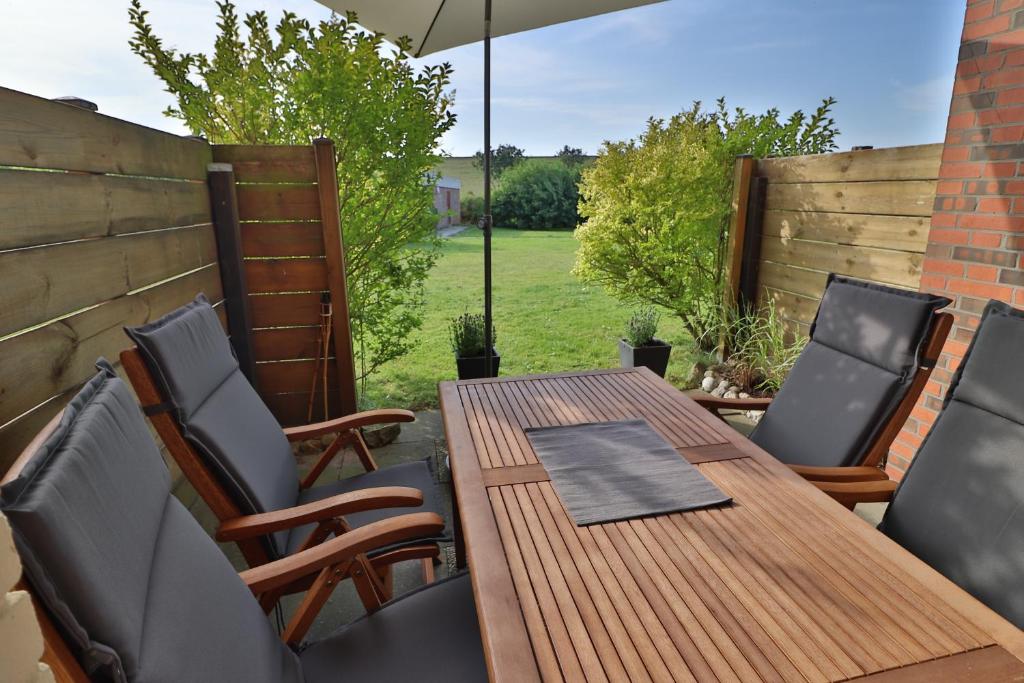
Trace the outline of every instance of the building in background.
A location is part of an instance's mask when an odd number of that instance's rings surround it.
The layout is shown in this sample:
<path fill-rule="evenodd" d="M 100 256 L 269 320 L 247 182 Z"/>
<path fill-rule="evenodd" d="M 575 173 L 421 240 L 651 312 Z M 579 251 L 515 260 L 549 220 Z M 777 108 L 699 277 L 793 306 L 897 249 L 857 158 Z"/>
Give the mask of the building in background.
<path fill-rule="evenodd" d="M 461 179 L 445 176 L 440 176 L 435 187 L 434 205 L 439 215 L 437 227 L 439 229 L 461 224 L 460 205 Z"/>

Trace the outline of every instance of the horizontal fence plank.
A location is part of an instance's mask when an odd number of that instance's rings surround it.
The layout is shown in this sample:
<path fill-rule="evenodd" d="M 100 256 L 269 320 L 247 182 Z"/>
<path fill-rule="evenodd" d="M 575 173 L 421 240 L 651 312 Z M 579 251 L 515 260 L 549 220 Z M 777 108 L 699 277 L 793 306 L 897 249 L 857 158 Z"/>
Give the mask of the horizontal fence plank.
<path fill-rule="evenodd" d="M 769 159 L 758 161 L 757 174 L 767 177 L 770 183 L 839 182 L 895 180 L 932 180 L 937 179 L 943 144 L 933 144 L 836 153 Z"/>
<path fill-rule="evenodd" d="M 319 199 L 316 186 L 307 185 L 257 184 L 251 185 L 237 185 L 236 190 L 240 221 L 293 221 L 316 220 L 321 219 Z"/>
<path fill-rule="evenodd" d="M 789 265 L 765 261 L 761 265 L 759 276 L 759 288 L 769 287 L 817 299 L 822 296 L 827 281 L 828 273 L 824 271 L 812 270 L 794 267 Z"/>
<path fill-rule="evenodd" d="M 6 473 L 15 460 L 36 435 L 40 432 L 53 417 L 63 409 L 80 388 L 76 386 L 64 394 L 55 397 L 48 402 L 35 408 L 18 419 L 0 427 L 0 476 Z M 83 376 L 83 383 L 88 378 Z"/>
<path fill-rule="evenodd" d="M 294 291 L 320 291 L 328 289 L 326 260 L 322 258 L 286 258 L 282 259 L 248 259 L 243 261 L 249 293 L 268 293 Z"/>
<path fill-rule="evenodd" d="M 241 227 L 242 254 L 247 257 L 317 256 L 324 255 L 324 242 L 321 222 L 307 222 L 305 223 L 244 223 Z"/>
<path fill-rule="evenodd" d="M 249 297 L 250 312 L 252 317 L 254 328 L 260 328 L 296 325 L 315 325 L 319 322 L 321 293 L 284 293 L 280 294 L 258 295 Z"/>
<path fill-rule="evenodd" d="M 779 316 L 785 319 L 809 325 L 814 321 L 821 298 L 805 296 L 768 287 L 764 287 L 761 292 L 762 302 L 767 298 L 772 301 Z"/>
<path fill-rule="evenodd" d="M 280 393 L 299 393 L 306 392 L 307 399 L 312 382 L 315 364 L 314 360 L 301 360 L 297 361 L 274 361 L 257 363 L 256 369 L 257 383 L 263 396 Z M 333 360 L 329 363 L 328 382 L 332 392 L 336 391 L 337 372 Z"/>
<path fill-rule="evenodd" d="M 769 184 L 767 192 L 766 209 L 773 210 L 806 211 L 861 214 L 874 214 L 930 217 L 934 203 L 935 181 L 924 180 L 920 181 L 881 181 L 824 183 Z"/>
<path fill-rule="evenodd" d="M 924 253 L 927 243 L 931 217 L 869 215 L 838 213 L 769 210 L 764 213 L 762 233 L 768 236 L 903 250 L 918 253 Z"/>
<path fill-rule="evenodd" d="M 209 193 L 206 183 L 90 174 L 8 170 L 0 169 L 0 249 L 18 248 L 57 242 L 211 222 Z"/>
<path fill-rule="evenodd" d="M 288 182 L 293 183 L 317 183 L 317 178 L 313 146 L 309 145 L 296 146 L 288 145 L 214 145 L 212 151 L 214 161 L 232 164 L 236 181 L 244 183 L 254 182 L 261 183 Z"/>
<path fill-rule="evenodd" d="M 144 324 L 188 302 L 198 293 L 203 291 L 214 304 L 222 299 L 220 274 L 216 264 L 131 295 L 119 297 L 46 326 L 0 341 L 0 356 L 5 360 L 0 366 L 0 424 L 5 423 L 51 397 L 75 387 L 92 374 L 95 360 L 102 355 L 115 362 L 120 351 L 132 345 L 122 327 Z"/>
<path fill-rule="evenodd" d="M 0 283 L 5 294 L 0 301 L 0 336 L 4 336 L 125 294 L 131 291 L 215 262 L 217 258 L 215 240 L 212 225 L 193 227 L 74 242 L 0 253 Z"/>
<path fill-rule="evenodd" d="M 915 289 L 919 283 L 923 255 L 900 251 L 797 240 L 791 240 L 765 236 L 762 245 L 762 259 L 768 261 L 828 272 L 833 272 L 854 277 Z"/>
<path fill-rule="evenodd" d="M 207 164 L 213 159 L 208 143 L 148 128 L 69 105 L 55 102 L 5 88 L 0 88 L 0 165 L 201 180 L 205 180 Z"/>
<path fill-rule="evenodd" d="M 294 327 L 292 328 L 258 329 L 253 331 L 252 342 L 254 357 L 259 361 L 282 360 L 295 360 L 316 358 L 321 345 L 320 327 Z"/>
<path fill-rule="evenodd" d="M 323 396 L 321 388 L 317 388 L 312 413 L 312 420 L 307 419 L 309 402 L 309 386 L 302 392 L 269 394 L 262 397 L 267 406 L 280 423 L 285 427 L 302 425 L 326 419 L 323 410 Z M 336 392 L 329 386 L 329 407 L 333 414 L 337 413 L 337 401 Z"/>

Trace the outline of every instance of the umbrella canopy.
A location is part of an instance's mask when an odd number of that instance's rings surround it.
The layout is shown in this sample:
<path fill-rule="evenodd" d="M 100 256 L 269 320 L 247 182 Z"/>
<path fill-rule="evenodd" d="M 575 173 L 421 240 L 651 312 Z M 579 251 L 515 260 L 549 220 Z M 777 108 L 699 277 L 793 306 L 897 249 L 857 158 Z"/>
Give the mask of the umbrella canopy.
<path fill-rule="evenodd" d="M 490 58 L 490 38 L 654 3 L 665 0 L 317 0 L 322 4 L 338 12 L 356 12 L 360 26 L 394 39 L 406 36 L 412 40 L 411 54 L 416 57 L 484 40 L 484 152 L 483 157 L 484 191 L 484 214 L 480 225 L 484 234 L 484 354 L 486 376 L 492 376 L 492 336 L 491 227 Z"/>
<path fill-rule="evenodd" d="M 340 13 L 353 10 L 358 16 L 358 23 L 368 29 L 394 39 L 407 35 L 412 41 L 411 55 L 418 57 L 454 47 L 484 40 L 484 0 L 317 0 L 322 4 Z M 653 4 L 664 0 L 493 0 L 491 36 L 496 37 L 648 4 Z"/>

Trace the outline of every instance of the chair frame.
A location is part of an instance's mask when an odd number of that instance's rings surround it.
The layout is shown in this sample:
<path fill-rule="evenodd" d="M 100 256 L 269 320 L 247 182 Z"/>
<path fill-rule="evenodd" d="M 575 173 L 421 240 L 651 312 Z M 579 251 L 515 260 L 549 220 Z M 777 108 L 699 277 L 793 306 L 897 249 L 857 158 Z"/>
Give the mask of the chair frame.
<path fill-rule="evenodd" d="M 295 554 L 321 544 L 333 534 L 339 536 L 351 532 L 343 515 L 370 510 L 422 504 L 422 493 L 403 487 L 383 487 L 343 494 L 301 506 L 259 514 L 247 515 L 240 510 L 198 452 L 188 441 L 173 411 L 162 411 L 147 415 L 176 464 L 220 522 L 216 535 L 218 541 L 232 541 L 237 544 L 250 568 L 255 568 L 272 562 L 263 544 L 263 537 L 273 532 L 317 522 L 317 526 Z M 352 446 L 366 471 L 376 471 L 377 465 L 359 430 L 364 425 L 414 421 L 413 412 L 396 409 L 382 409 L 363 412 L 314 424 L 282 429 L 290 442 L 314 438 L 333 433 L 337 435 L 300 483 L 300 489 L 309 489 L 335 456 L 347 445 Z M 352 566 L 344 576 L 355 579 L 355 573 L 373 567 L 364 574 L 373 591 L 357 582 L 361 598 L 368 600 L 371 592 L 377 595 L 377 605 L 393 598 L 391 565 L 401 561 L 420 560 L 425 582 L 433 582 L 435 577 L 433 563 L 439 559 L 440 549 L 435 542 L 409 546 L 386 552 L 369 559 L 369 567 Z M 142 406 L 166 405 L 168 399 L 156 383 L 139 349 L 133 347 L 120 352 L 121 364 Z M 264 608 L 268 612 L 281 595 L 310 589 L 309 577 L 300 577 L 294 585 L 276 588 L 260 597 Z"/>
<path fill-rule="evenodd" d="M 867 481 L 880 481 L 888 479 L 881 465 L 893 442 L 903 427 L 929 380 L 947 339 L 953 323 L 953 314 L 937 311 L 933 315 L 928 335 L 925 340 L 920 362 L 908 390 L 872 443 L 861 462 L 854 466 L 838 467 L 825 467 L 790 465 L 791 470 L 812 481 L 844 483 Z M 723 419 L 718 411 L 723 409 L 744 410 L 767 410 L 772 398 L 728 399 L 690 394 L 692 398 L 701 406 Z"/>
<path fill-rule="evenodd" d="M 282 594 L 295 591 L 295 586 L 307 585 L 306 594 L 281 634 L 282 641 L 291 646 L 299 645 L 320 610 L 342 579 L 351 577 L 368 614 L 383 606 L 377 591 L 377 570 L 367 553 L 377 548 L 408 540 L 441 533 L 445 522 L 435 513 L 419 512 L 377 521 L 299 551 L 289 556 L 241 572 L 239 576 L 265 609 L 267 604 L 273 605 Z M 28 592 L 43 639 L 43 653 L 40 660 L 51 668 L 56 680 L 62 683 L 89 683 L 89 678 L 51 618 L 31 583 L 23 576 L 13 589 Z M 59 425 L 63 414 L 63 409 L 32 439 L 0 481 L 0 485 L 16 479 L 41 446 Z"/>

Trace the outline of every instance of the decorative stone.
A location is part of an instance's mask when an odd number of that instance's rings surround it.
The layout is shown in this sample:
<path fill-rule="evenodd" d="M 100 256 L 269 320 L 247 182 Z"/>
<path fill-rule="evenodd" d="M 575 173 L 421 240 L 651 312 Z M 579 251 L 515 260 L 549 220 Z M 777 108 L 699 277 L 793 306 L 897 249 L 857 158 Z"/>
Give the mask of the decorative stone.
<path fill-rule="evenodd" d="M 741 392 L 738 394 L 738 398 L 743 399 L 748 399 L 752 396 L 749 393 L 745 392 Z"/>
<path fill-rule="evenodd" d="M 738 398 L 738 396 L 737 392 L 731 390 L 729 391 L 728 391 L 723 394 L 723 398 L 730 399 L 734 399 Z"/>
<path fill-rule="evenodd" d="M 728 387 L 727 391 L 730 392 L 738 393 L 740 391 L 740 387 L 738 385 L 732 384 Z"/>
<path fill-rule="evenodd" d="M 707 367 L 705 363 L 696 362 L 691 368 L 687 381 L 687 386 L 696 386 L 701 383 L 702 380 Z"/>
<path fill-rule="evenodd" d="M 401 429 L 400 423 L 394 423 L 385 425 L 376 425 L 362 428 L 362 435 L 367 444 L 371 448 L 377 448 L 391 443 L 399 436 Z"/>
<path fill-rule="evenodd" d="M 714 378 L 716 375 L 715 371 L 710 369 L 705 371 L 704 376 L 706 378 Z"/>
<path fill-rule="evenodd" d="M 720 386 L 716 388 L 710 393 L 714 396 L 720 398 L 724 396 L 725 391 L 723 387 Z"/>
<path fill-rule="evenodd" d="M 701 389 L 706 392 L 710 392 L 714 390 L 716 386 L 715 378 L 712 376 L 706 376 L 701 383 Z"/>
<path fill-rule="evenodd" d="M 729 389 L 730 383 L 728 380 L 723 379 L 718 383 L 718 387 L 726 391 Z"/>

